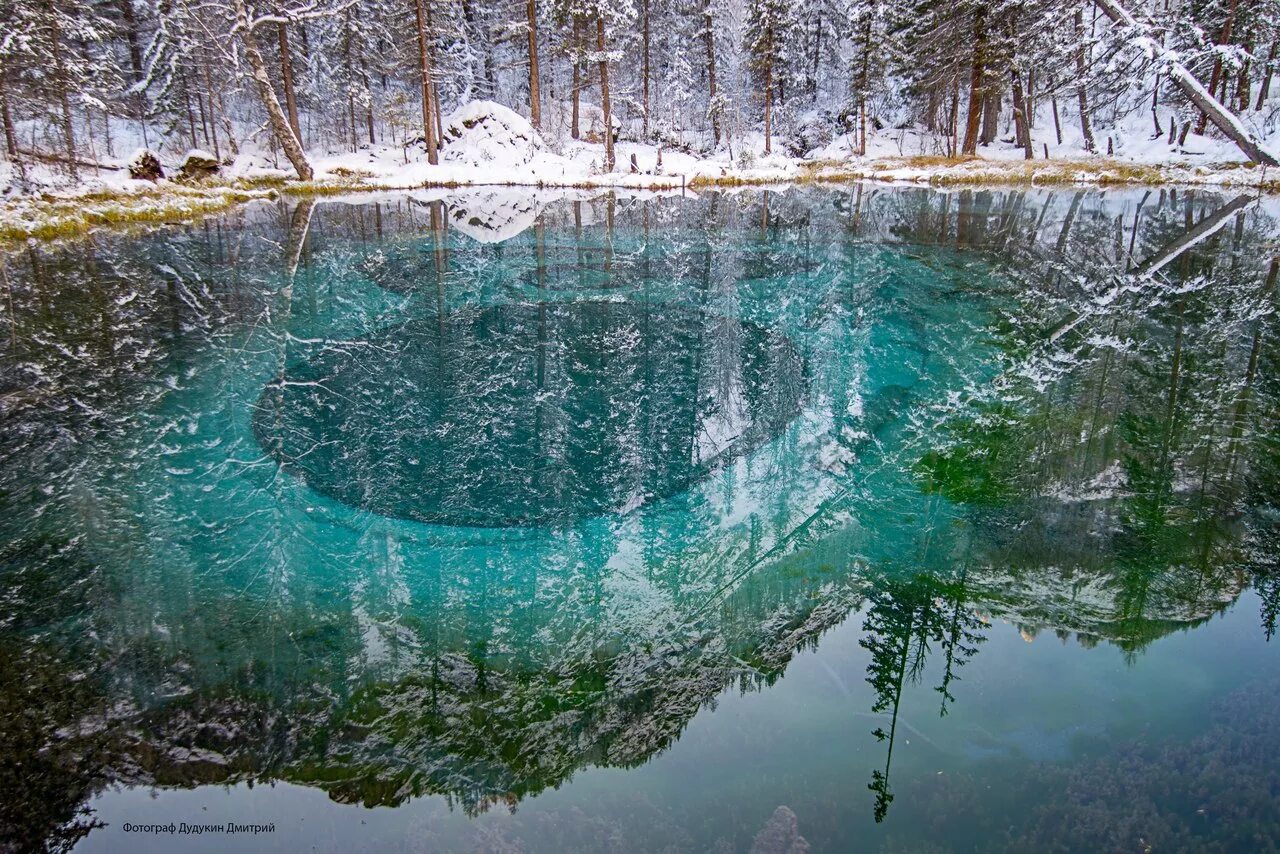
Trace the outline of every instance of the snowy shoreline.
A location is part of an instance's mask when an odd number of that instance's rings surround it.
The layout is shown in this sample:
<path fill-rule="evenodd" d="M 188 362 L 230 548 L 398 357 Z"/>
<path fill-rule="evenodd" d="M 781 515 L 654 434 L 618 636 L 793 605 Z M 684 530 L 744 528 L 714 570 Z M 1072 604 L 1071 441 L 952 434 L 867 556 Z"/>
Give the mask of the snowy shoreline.
<path fill-rule="evenodd" d="M 696 160 L 679 174 L 650 172 L 566 175 L 562 181 L 544 172 L 524 177 L 506 168 L 491 176 L 481 167 L 412 169 L 406 174 L 357 174 L 342 166 L 318 168 L 316 180 L 304 182 L 276 173 L 243 176 L 227 182 L 187 184 L 169 180 L 93 182 L 78 187 L 7 199 L 0 208 L 0 241 L 71 237 L 102 227 L 191 222 L 254 201 L 286 196 L 320 197 L 435 189 L 502 188 L 513 190 L 578 190 L 673 193 L 862 182 L 940 188 L 1172 186 L 1255 190 L 1267 194 L 1280 193 L 1280 170 L 1234 162 L 1201 165 L 1145 164 L 1106 159 L 1030 161 L 980 158 L 883 157 L 843 161 L 814 161 L 780 158 L 757 168 L 739 168 L 717 160 Z"/>
<path fill-rule="evenodd" d="M 763 138 L 745 137 L 732 149 L 701 155 L 646 143 L 617 141 L 615 170 L 602 170 L 604 144 L 583 139 L 547 138 L 516 112 L 493 101 L 472 101 L 451 112 L 444 122 L 443 143 L 434 164 L 420 140 L 406 145 L 369 145 L 350 150 L 309 152 L 314 178 L 304 181 L 280 162 L 278 153 L 252 151 L 224 160 L 196 148 L 180 156 L 139 149 L 129 158 L 100 164 L 70 181 L 53 168 L 27 166 L 23 185 L 12 186 L 0 210 L 0 241 L 66 237 L 102 226 L 189 221 L 243 203 L 284 194 L 301 197 L 471 187 L 686 193 L 715 188 L 847 183 L 865 181 L 935 187 L 1152 186 L 1203 186 L 1280 192 L 1280 169 L 1247 164 L 1221 140 L 1197 154 L 1172 152 L 1155 144 L 1126 143 L 1124 156 L 1102 157 L 1063 145 L 1053 157 L 1025 159 L 1023 150 L 1004 139 L 983 147 L 981 156 L 953 158 L 927 154 L 932 137 L 918 129 L 904 128 L 875 135 L 867 156 L 856 155 L 847 136 L 800 156 L 757 153 L 765 148 Z"/>

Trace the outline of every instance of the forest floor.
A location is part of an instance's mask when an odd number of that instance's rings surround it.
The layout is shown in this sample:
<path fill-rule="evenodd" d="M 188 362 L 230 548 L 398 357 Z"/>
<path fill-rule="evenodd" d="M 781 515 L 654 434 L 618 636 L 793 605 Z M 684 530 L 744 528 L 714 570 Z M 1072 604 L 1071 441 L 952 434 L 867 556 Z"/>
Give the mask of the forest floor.
<path fill-rule="evenodd" d="M 0 198 L 0 242 L 66 237 L 103 227 L 191 221 L 255 199 L 474 186 L 673 192 L 695 192 L 716 188 L 875 181 L 932 186 L 1090 186 L 1155 185 L 1222 187 L 1280 193 L 1280 170 L 1248 165 L 1225 140 L 1194 138 L 1195 151 L 1170 149 L 1144 131 L 1118 138 L 1116 157 L 1089 156 L 1069 143 L 1055 148 L 1037 142 L 1050 157 L 1029 160 L 1007 139 L 982 148 L 980 156 L 953 158 L 926 153 L 938 145 L 935 137 L 912 131 L 887 131 L 869 140 L 868 156 L 853 155 L 847 136 L 800 157 L 761 154 L 763 137 L 738 140 L 735 149 L 704 156 L 637 143 L 618 142 L 615 171 L 603 172 L 603 144 L 561 139 L 551 146 L 518 114 L 491 102 L 472 102 L 450 115 L 439 164 L 427 164 L 422 144 L 365 146 L 355 151 L 313 152 L 314 181 L 297 181 L 280 157 L 260 152 L 239 155 L 215 177 L 199 182 L 133 180 L 123 159 L 85 170 L 72 182 L 51 166 L 28 167 L 25 191 L 16 191 L 12 173 L 0 185 L 9 187 Z M 177 175 L 178 159 L 170 157 L 164 166 L 168 175 Z M 0 170 L 12 171 L 11 164 L 0 162 Z"/>

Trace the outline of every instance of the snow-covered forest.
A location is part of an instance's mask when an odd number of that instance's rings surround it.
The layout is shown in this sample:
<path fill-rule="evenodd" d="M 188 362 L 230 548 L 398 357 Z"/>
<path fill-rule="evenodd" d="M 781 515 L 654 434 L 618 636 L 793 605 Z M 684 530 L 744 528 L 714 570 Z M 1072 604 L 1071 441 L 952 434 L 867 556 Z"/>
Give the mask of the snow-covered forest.
<path fill-rule="evenodd" d="M 424 183 L 451 143 L 480 133 L 492 146 L 525 147 L 491 168 L 531 169 L 535 150 L 576 162 L 587 174 L 660 173 L 680 157 L 742 170 L 812 160 L 915 155 L 1056 159 L 1097 155 L 1144 162 L 1269 161 L 1280 120 L 1280 0 L 951 0 L 288 0 L 6 0 L 0 26 L 0 107 L 4 130 L 3 184 L 9 193 L 139 170 L 139 148 L 153 152 L 161 170 L 173 170 L 195 149 L 192 168 L 238 176 L 370 175 L 413 166 Z M 474 179 L 494 154 L 456 153 L 447 180 Z"/>

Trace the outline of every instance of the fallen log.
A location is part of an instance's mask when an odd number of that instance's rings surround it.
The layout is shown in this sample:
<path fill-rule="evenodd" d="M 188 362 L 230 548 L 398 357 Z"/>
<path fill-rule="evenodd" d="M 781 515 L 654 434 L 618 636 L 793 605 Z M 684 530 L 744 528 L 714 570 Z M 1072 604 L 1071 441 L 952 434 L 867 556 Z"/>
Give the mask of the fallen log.
<path fill-rule="evenodd" d="M 1113 23 L 1131 30 L 1134 36 L 1129 43 L 1146 53 L 1149 58 L 1164 65 L 1168 76 L 1198 109 L 1253 162 L 1271 166 L 1280 166 L 1280 160 L 1264 148 L 1261 143 L 1241 122 L 1239 118 L 1217 100 L 1182 63 L 1177 53 L 1165 47 L 1116 0 L 1092 0 Z"/>
<path fill-rule="evenodd" d="M 69 158 L 63 155 L 58 155 L 18 148 L 17 151 L 20 156 L 43 162 L 68 165 L 74 164 L 79 167 L 112 171 L 121 171 L 124 167 L 77 159 Z"/>

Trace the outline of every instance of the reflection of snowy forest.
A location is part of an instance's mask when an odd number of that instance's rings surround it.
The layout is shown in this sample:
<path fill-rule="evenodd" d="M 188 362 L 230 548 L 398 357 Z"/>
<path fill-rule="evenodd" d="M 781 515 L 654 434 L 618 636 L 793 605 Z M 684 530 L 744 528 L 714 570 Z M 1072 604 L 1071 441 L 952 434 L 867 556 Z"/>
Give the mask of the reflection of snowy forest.
<path fill-rule="evenodd" d="M 67 824 L 82 799 L 112 780 L 181 786 L 243 779 L 287 779 L 323 787 L 337 799 L 373 805 L 447 791 L 471 811 L 526 797 L 565 780 L 583 765 L 633 765 L 665 747 L 728 684 L 748 688 L 776 680 L 797 651 L 859 609 L 887 759 L 871 776 L 880 814 L 892 807 L 892 744 L 904 686 L 939 673 L 938 702 L 964 703 L 963 663 L 980 654 L 994 623 L 1118 646 L 1136 656 L 1157 637 L 1200 623 L 1252 585 L 1262 594 L 1264 632 L 1277 617 L 1276 266 L 1258 263 L 1275 222 L 1257 202 L 1167 190 L 1124 194 L 966 191 L 954 194 L 860 188 L 698 198 L 503 196 L 459 192 L 356 203 L 301 202 L 262 206 L 171 235 L 99 239 L 92 248 L 30 246 L 5 260 L 12 297 L 4 374 L 10 429 L 4 431 L 3 534 L 6 564 L 22 567 L 0 613 L 0 676 L 8 702 L 39 704 L 40 738 L 0 733 L 13 752 L 48 765 L 55 790 L 30 790 L 3 776 L 4 807 L 44 832 Z M 369 360 L 395 342 L 368 334 L 411 317 L 414 335 L 477 315 L 507 335 L 535 334 L 536 311 L 465 313 L 475 307 L 613 301 L 630 308 L 573 322 L 606 322 L 614 348 L 610 381 L 661 390 L 663 376 L 697 382 L 686 406 L 624 407 L 602 432 L 616 446 L 610 483 L 651 489 L 665 441 L 697 442 L 709 423 L 748 439 L 746 451 L 705 467 L 675 496 L 574 526 L 525 534 L 432 528 L 359 510 L 359 499 L 322 502 L 271 458 L 271 424 L 246 423 L 265 386 L 287 389 L 278 406 L 329 407 L 325 393 L 365 393 L 361 405 L 412 413 L 357 387 L 328 382 L 342 347 L 369 347 Z M 514 388 L 530 397 L 528 432 L 505 462 L 504 478 L 557 443 L 563 400 L 539 387 Z M 479 445 L 521 408 L 467 409 L 454 427 Z M 355 442 L 371 422 L 347 422 L 345 431 L 284 432 L 296 457 L 330 441 Z M 750 329 L 773 330 L 795 346 L 757 364 Z M 450 381 L 459 387 L 493 374 L 489 360 L 460 360 Z M 394 487 L 380 478 L 357 484 L 369 497 Z M 646 320 L 681 319 L 662 333 L 643 331 Z"/>
<path fill-rule="evenodd" d="M 0 103 L 10 184 L 29 185 L 123 174 L 127 165 L 152 178 L 157 167 L 174 169 L 195 149 L 184 176 L 294 174 L 350 177 L 420 163 L 435 164 L 485 117 L 503 127 L 478 133 L 466 145 L 533 146 L 535 128 L 552 151 L 597 172 L 662 171 L 660 157 L 714 157 L 724 166 L 752 167 L 762 157 L 844 158 L 852 155 L 1001 153 L 1030 159 L 1095 153 L 1150 161 L 1233 157 L 1274 163 L 1263 142 L 1277 135 L 1280 90 L 1275 89 L 1280 12 L 1273 0 L 1117 4 L 1114 0 L 968 0 L 947 4 L 858 0 L 493 0 L 317 0 L 279 3 L 125 0 L 97 3 L 19 0 L 0 21 Z M 526 161 L 471 163 L 493 181 Z M 159 153 L 155 164 L 135 159 L 139 146 Z"/>

